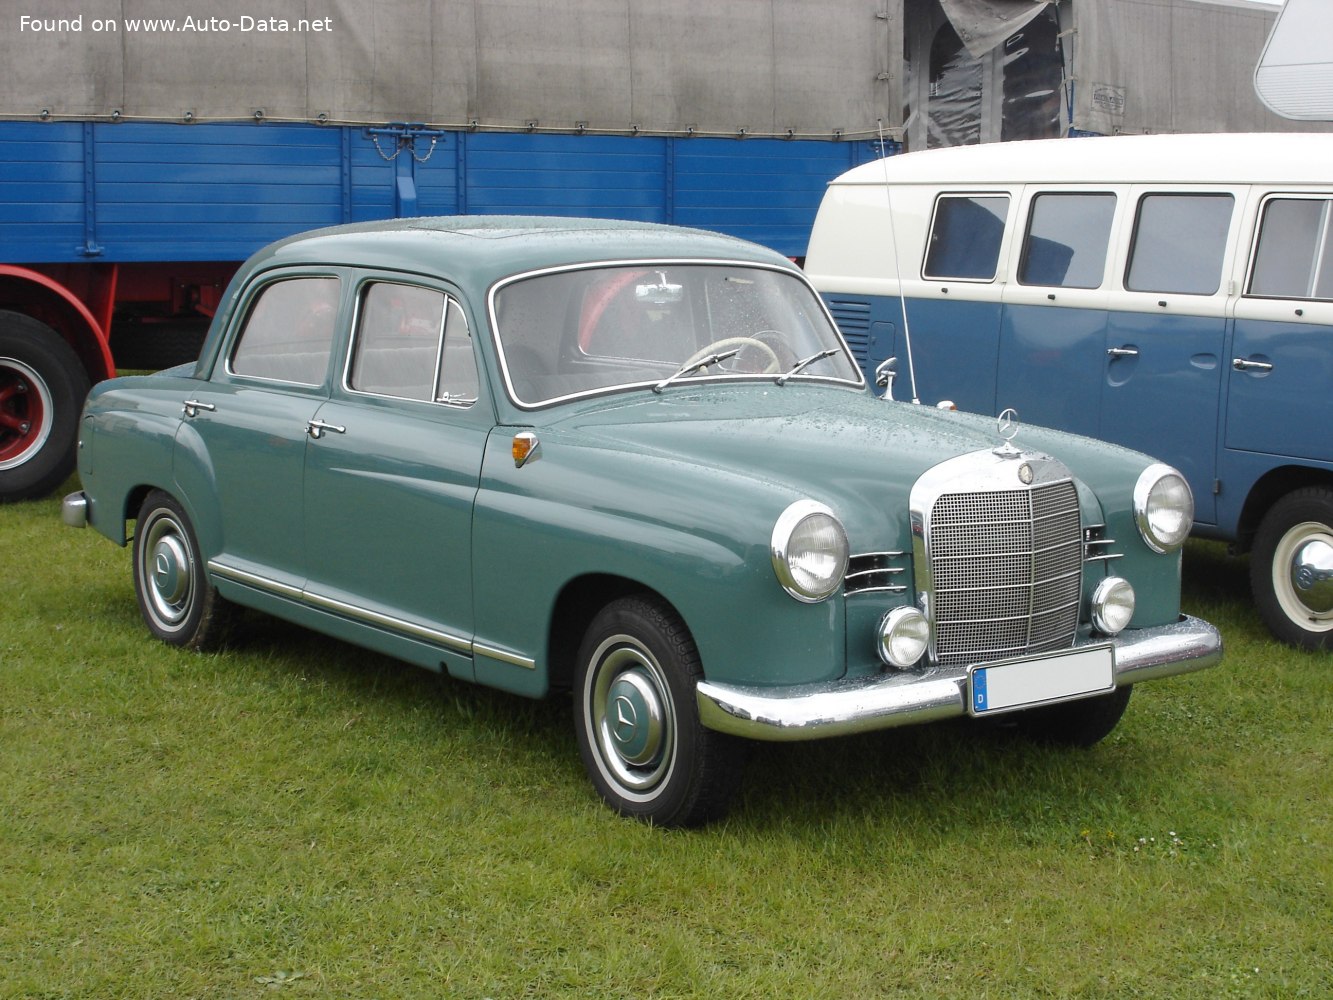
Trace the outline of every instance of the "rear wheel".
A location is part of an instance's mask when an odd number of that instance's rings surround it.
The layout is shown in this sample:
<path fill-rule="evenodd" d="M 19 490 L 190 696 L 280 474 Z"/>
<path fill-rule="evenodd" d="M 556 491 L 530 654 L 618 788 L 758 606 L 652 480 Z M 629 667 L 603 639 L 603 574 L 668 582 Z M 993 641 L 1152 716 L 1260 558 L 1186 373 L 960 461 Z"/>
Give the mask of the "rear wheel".
<path fill-rule="evenodd" d="M 82 405 L 89 388 L 89 380 L 72 348 L 51 328 L 19 313 L 0 312 L 0 501 L 15 501 L 45 496 L 71 475 L 75 465 L 77 432 Z"/>
<path fill-rule="evenodd" d="M 617 812 L 665 826 L 695 826 L 723 815 L 740 780 L 742 744 L 735 738 L 704 728 L 699 720 L 694 687 L 703 676 L 698 654 L 684 622 L 666 604 L 647 597 L 630 597 L 612 602 L 596 616 L 581 645 L 575 691 L 575 724 L 581 755 L 591 780 L 605 801 Z"/>
<path fill-rule="evenodd" d="M 136 595 L 143 619 L 152 633 L 167 644 L 197 650 L 214 648 L 225 640 L 234 610 L 209 582 L 200 557 L 196 537 L 188 517 L 179 503 L 165 492 L 155 490 L 145 498 L 138 515 L 133 550 L 133 575 Z"/>
<path fill-rule="evenodd" d="M 1311 487 L 1294 491 L 1275 503 L 1262 520 L 1251 553 L 1251 584 L 1257 607 L 1271 631 L 1282 641 L 1310 650 L 1333 650 L 1333 488 Z"/>

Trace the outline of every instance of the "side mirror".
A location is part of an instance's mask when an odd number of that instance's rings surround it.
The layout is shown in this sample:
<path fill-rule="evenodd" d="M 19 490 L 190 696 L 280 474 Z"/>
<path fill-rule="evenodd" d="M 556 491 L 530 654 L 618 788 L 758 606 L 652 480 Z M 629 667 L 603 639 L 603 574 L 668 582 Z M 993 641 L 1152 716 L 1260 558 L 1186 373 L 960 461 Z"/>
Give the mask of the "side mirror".
<path fill-rule="evenodd" d="M 874 375 L 875 386 L 882 387 L 884 391 L 881 398 L 887 400 L 893 401 L 893 384 L 897 374 L 896 370 L 897 358 L 893 356 L 886 359 L 876 368 Z"/>

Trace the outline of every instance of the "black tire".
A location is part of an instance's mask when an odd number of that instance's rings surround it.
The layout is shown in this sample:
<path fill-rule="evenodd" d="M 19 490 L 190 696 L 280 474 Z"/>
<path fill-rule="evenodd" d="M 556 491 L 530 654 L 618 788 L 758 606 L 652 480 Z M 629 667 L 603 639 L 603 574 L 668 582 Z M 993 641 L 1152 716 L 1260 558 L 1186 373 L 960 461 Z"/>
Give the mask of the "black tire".
<path fill-rule="evenodd" d="M 1112 732 L 1124 714 L 1132 693 L 1132 684 L 1117 689 L 1105 695 L 1025 710 L 1016 714 L 1014 720 L 1020 732 L 1037 741 L 1085 748 L 1093 746 Z"/>
<path fill-rule="evenodd" d="M 0 311 L 0 502 L 12 502 L 46 496 L 68 478 L 75 468 L 77 435 L 82 406 L 89 389 L 89 378 L 72 348 L 51 328 L 20 313 Z"/>
<path fill-rule="evenodd" d="M 1333 488 L 1309 486 L 1286 495 L 1265 514 L 1255 538 L 1250 561 L 1251 587 L 1258 609 L 1272 633 L 1286 643 L 1312 651 L 1333 650 L 1333 572 Z"/>
<path fill-rule="evenodd" d="M 663 602 L 648 597 L 627 597 L 612 602 L 595 617 L 580 647 L 576 678 L 574 714 L 580 752 L 589 777 L 603 799 L 619 813 L 666 827 L 696 826 L 723 816 L 741 779 L 744 746 L 741 740 L 704 728 L 699 720 L 695 690 L 702 673 L 698 652 L 683 620 Z"/>
<path fill-rule="evenodd" d="M 221 597 L 208 580 L 193 528 L 181 505 L 165 492 L 155 490 L 146 497 L 138 513 L 133 548 L 133 576 L 137 601 L 144 621 L 155 636 L 170 645 L 201 651 L 220 646 L 227 637 L 235 607 Z"/>

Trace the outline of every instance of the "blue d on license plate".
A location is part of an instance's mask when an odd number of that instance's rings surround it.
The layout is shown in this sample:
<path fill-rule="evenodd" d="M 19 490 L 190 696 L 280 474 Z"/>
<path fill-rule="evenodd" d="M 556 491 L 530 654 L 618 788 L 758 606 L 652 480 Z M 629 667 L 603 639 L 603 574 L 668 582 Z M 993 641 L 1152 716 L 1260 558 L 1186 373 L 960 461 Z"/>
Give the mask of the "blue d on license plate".
<path fill-rule="evenodd" d="M 1108 692 L 1114 688 L 1114 654 L 1111 646 L 1105 645 L 1071 651 L 971 666 L 968 675 L 969 713 L 974 716 L 997 713 Z"/>

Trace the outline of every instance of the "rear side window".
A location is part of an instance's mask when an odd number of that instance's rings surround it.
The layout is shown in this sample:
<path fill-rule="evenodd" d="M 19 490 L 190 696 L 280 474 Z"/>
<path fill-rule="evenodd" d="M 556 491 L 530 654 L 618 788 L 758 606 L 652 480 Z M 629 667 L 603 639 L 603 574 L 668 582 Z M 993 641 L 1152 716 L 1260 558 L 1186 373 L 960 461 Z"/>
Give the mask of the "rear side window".
<path fill-rule="evenodd" d="M 229 370 L 234 374 L 317 387 L 324 382 L 336 326 L 339 298 L 339 279 L 331 277 L 303 277 L 275 281 L 261 289 L 255 298 L 230 359 Z"/>
<path fill-rule="evenodd" d="M 368 285 L 362 293 L 348 384 L 353 390 L 384 396 L 465 406 L 476 401 L 477 375 L 466 318 L 456 303 L 439 290 L 393 282 L 379 282 Z"/>
<path fill-rule="evenodd" d="M 1097 288 L 1102 284 L 1116 202 L 1116 195 L 1109 193 L 1050 193 L 1038 195 L 1033 199 L 1018 280 L 1023 284 L 1075 288 Z"/>
<path fill-rule="evenodd" d="M 1009 200 L 1007 196 L 974 196 L 943 196 L 937 201 L 924 268 L 924 276 L 928 278 L 954 278 L 974 280 L 991 280 L 995 278 Z"/>
<path fill-rule="evenodd" d="M 1226 244 L 1234 203 L 1233 196 L 1226 194 L 1150 194 L 1143 197 L 1139 204 L 1130 259 L 1126 276 L 1126 287 L 1133 291 L 1211 295 L 1219 290 Z"/>
<path fill-rule="evenodd" d="M 1333 200 L 1312 198 L 1274 198 L 1264 208 L 1248 292 L 1252 296 L 1326 300 L 1333 299 L 1333 240 L 1330 236 L 1330 210 Z"/>

